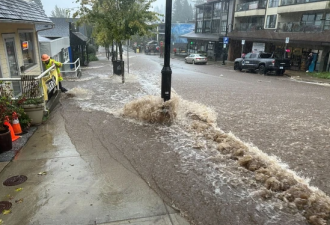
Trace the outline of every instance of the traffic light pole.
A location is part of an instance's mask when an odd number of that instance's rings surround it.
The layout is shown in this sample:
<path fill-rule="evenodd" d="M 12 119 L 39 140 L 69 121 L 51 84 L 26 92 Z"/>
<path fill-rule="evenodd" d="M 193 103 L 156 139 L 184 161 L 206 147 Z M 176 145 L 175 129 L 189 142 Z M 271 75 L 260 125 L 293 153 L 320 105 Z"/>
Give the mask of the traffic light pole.
<path fill-rule="evenodd" d="M 164 65 L 161 72 L 162 73 L 161 86 L 161 98 L 163 98 L 165 102 L 166 101 L 170 100 L 171 96 L 171 81 L 172 71 L 170 67 L 170 57 L 171 37 L 171 24 L 172 4 L 172 0 L 166 0 L 166 4 L 165 23 L 165 36 L 164 57 Z"/>

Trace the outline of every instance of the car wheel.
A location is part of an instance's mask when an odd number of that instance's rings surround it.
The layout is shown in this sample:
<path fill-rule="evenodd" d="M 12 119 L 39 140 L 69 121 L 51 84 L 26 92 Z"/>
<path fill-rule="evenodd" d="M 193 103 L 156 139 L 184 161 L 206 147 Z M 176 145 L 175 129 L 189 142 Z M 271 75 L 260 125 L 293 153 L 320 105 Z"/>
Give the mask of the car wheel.
<path fill-rule="evenodd" d="M 283 75 L 285 71 L 286 70 L 280 69 L 282 70 L 277 70 L 276 72 L 276 76 L 277 75 L 283 76 Z"/>
<path fill-rule="evenodd" d="M 234 66 L 234 70 L 237 70 L 242 71 L 242 70 L 239 65 L 239 63 L 235 63 Z"/>
<path fill-rule="evenodd" d="M 259 74 L 265 74 L 265 66 L 264 65 L 260 65 L 258 69 L 259 69 Z"/>

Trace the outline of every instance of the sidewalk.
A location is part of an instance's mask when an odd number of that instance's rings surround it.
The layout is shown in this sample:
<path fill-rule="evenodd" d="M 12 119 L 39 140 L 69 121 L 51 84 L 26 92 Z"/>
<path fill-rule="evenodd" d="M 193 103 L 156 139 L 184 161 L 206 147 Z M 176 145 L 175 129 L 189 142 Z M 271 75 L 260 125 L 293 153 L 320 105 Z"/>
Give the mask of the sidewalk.
<path fill-rule="evenodd" d="M 284 75 L 285 76 L 287 76 L 294 80 L 298 81 L 315 83 L 319 84 L 323 84 L 330 85 L 330 79 L 325 79 L 314 77 L 310 75 L 304 71 L 287 70 Z M 215 61 L 209 60 L 208 63 L 208 65 L 212 65 L 220 67 L 229 69 L 233 69 L 234 65 L 234 61 L 225 61 L 225 65 L 222 65 L 222 61 Z M 184 61 L 185 55 L 177 55 L 171 54 L 171 57 L 174 58 Z"/>
<path fill-rule="evenodd" d="M 189 225 L 176 210 L 166 205 L 163 201 L 147 184 L 132 167 L 124 166 L 115 159 L 96 141 L 88 155 L 79 153 L 66 132 L 65 121 L 61 114 L 61 107 L 57 107 L 52 113 L 46 124 L 39 126 L 37 130 L 18 154 L 15 159 L 6 165 L 0 173 L 0 179 L 1 183 L 12 176 L 23 175 L 27 176 L 27 181 L 16 186 L 0 186 L 0 201 L 9 201 L 12 206 L 8 215 L 0 214 L 0 224 L 6 225 L 13 224 L 30 224 L 57 225 L 61 224 L 92 225 L 98 224 L 119 225 L 129 224 L 144 225 L 152 224 L 161 225 Z M 1 213 L 4 208 L 0 205 Z"/>

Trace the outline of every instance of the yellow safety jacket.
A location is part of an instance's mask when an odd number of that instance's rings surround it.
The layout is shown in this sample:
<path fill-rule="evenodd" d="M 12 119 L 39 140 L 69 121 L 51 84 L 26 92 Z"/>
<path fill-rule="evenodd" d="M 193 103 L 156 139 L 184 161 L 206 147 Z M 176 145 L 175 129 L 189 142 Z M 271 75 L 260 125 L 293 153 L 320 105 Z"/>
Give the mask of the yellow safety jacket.
<path fill-rule="evenodd" d="M 60 72 L 60 67 L 62 67 L 62 63 L 58 62 L 53 59 L 50 59 L 48 64 L 45 63 L 47 62 L 43 62 L 44 66 L 45 66 L 45 70 L 49 69 L 54 63 L 55 65 L 59 79 L 59 81 L 62 81 L 63 79 Z"/>

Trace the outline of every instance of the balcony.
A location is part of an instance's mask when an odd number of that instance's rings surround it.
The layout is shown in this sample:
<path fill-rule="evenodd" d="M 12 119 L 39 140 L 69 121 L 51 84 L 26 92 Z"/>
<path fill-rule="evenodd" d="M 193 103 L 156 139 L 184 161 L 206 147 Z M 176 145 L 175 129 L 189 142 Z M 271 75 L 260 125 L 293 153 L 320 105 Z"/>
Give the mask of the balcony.
<path fill-rule="evenodd" d="M 265 11 L 267 0 L 262 0 L 258 1 L 255 1 L 246 3 L 238 4 L 236 7 L 235 17 L 239 17 L 254 16 L 263 16 L 265 15 Z"/>
<path fill-rule="evenodd" d="M 321 2 L 326 0 L 281 0 L 281 4 L 279 5 L 284 6 L 288 5 L 301 4 L 310 3 L 317 2 Z"/>
<path fill-rule="evenodd" d="M 266 8 L 267 0 L 264 0 L 260 1 L 256 1 L 239 4 L 237 4 L 236 11 L 237 12 L 251 10 L 260 9 L 264 9 Z"/>
<path fill-rule="evenodd" d="M 298 32 L 315 33 L 322 32 L 324 29 L 324 23 L 322 22 L 307 22 L 309 23 L 301 22 L 287 22 L 283 23 L 278 23 L 278 29 L 276 29 L 280 32 Z"/>
<path fill-rule="evenodd" d="M 259 23 L 241 23 L 237 25 L 235 25 L 235 29 L 233 30 L 238 31 L 248 31 L 246 32 L 252 31 L 263 30 L 263 24 Z"/>
<path fill-rule="evenodd" d="M 280 6 L 278 7 L 277 11 L 279 14 L 284 13 L 301 12 L 314 11 L 319 10 L 323 10 L 327 8 L 328 2 L 329 1 L 321 0 L 281 0 Z"/>

